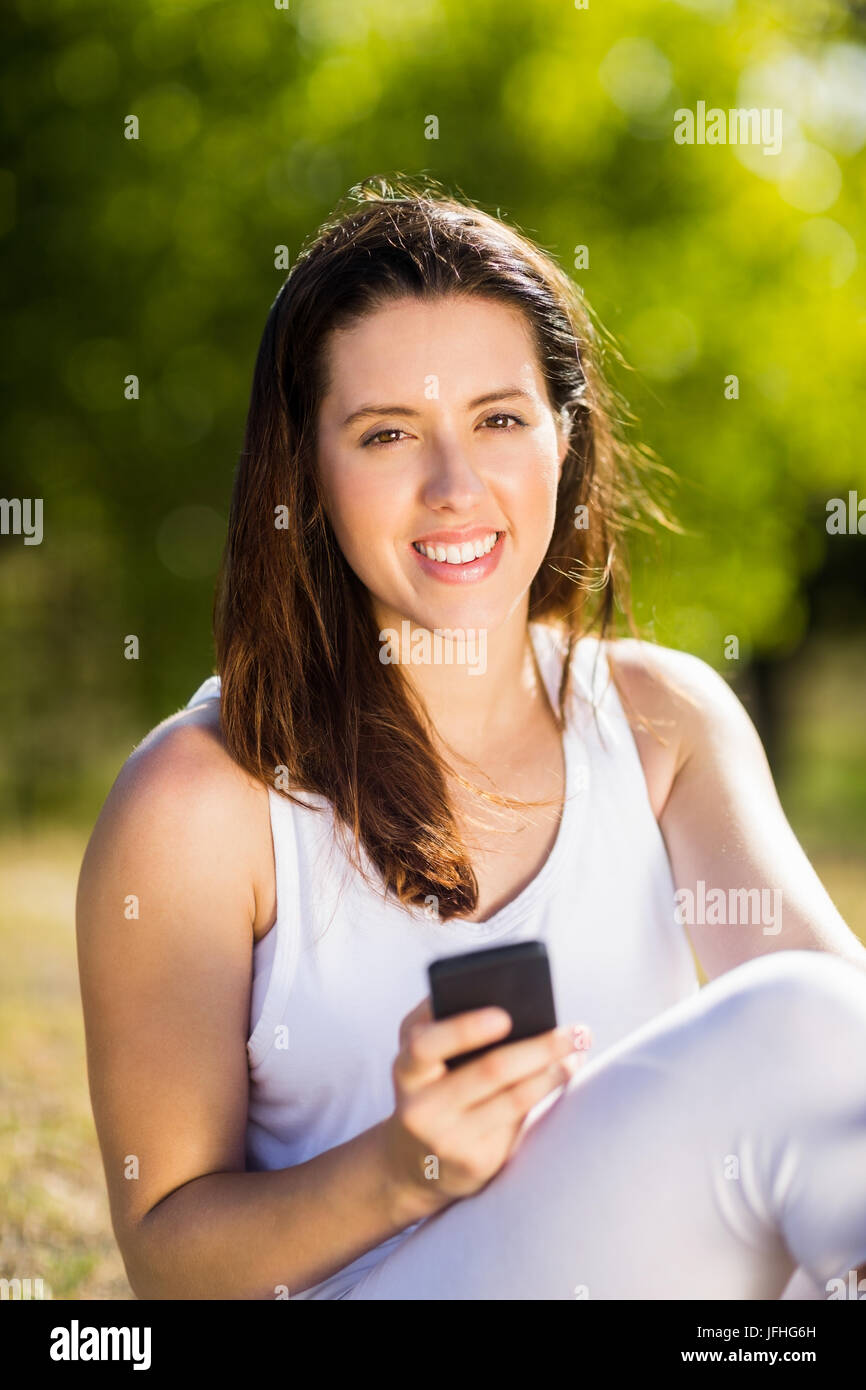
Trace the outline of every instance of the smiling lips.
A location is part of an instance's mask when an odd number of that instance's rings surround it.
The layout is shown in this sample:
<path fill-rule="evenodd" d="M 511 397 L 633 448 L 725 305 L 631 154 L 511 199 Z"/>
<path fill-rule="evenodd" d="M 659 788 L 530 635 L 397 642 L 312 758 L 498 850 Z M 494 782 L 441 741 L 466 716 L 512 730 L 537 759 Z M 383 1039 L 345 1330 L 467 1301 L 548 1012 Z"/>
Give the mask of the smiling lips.
<path fill-rule="evenodd" d="M 493 549 L 500 533 L 492 530 L 471 539 L 467 538 L 458 542 L 448 543 L 445 532 L 441 538 L 434 538 L 429 541 L 414 541 L 413 546 L 418 552 L 439 563 L 463 564 L 482 557 Z"/>
<path fill-rule="evenodd" d="M 418 562 L 426 573 L 445 582 L 458 583 L 472 582 L 487 577 L 498 564 L 505 533 L 491 528 L 481 526 L 458 531 L 441 531 L 413 541 L 410 548 L 418 558 Z"/>

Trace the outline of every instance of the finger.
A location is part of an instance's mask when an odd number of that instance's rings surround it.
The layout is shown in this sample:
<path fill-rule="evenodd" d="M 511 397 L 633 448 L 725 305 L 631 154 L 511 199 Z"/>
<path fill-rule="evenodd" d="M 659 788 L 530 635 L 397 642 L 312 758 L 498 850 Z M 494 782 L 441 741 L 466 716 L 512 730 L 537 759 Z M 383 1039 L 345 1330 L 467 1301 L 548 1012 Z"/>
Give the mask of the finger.
<path fill-rule="evenodd" d="M 416 1023 L 428 1023 L 433 1021 L 431 998 L 428 995 L 418 1003 L 412 1011 L 405 1016 L 400 1025 L 399 1032 L 399 1047 L 402 1051 L 406 1045 L 409 1033 Z"/>
<path fill-rule="evenodd" d="M 416 1021 L 407 1028 L 405 1043 L 395 1065 L 395 1071 L 406 1081 L 418 1082 L 427 1076 L 443 1074 L 445 1058 L 482 1046 L 506 1035 L 512 1029 L 512 1020 L 505 1010 L 493 1008 L 465 1012 L 444 1020 L 430 1022 Z"/>
<path fill-rule="evenodd" d="M 570 1080 L 576 1069 L 580 1069 L 584 1059 L 573 1053 L 572 1058 L 566 1057 L 500 1091 L 486 1101 L 465 1112 L 461 1126 L 461 1142 L 470 1144 L 486 1142 L 499 1131 L 515 1133 L 531 1110 L 546 1097 L 566 1084 Z"/>
<path fill-rule="evenodd" d="M 484 1102 L 497 1093 L 544 1070 L 552 1064 L 575 1052 L 576 1030 L 572 1025 L 567 1025 L 521 1041 L 501 1044 L 479 1058 L 449 1073 L 442 1083 L 442 1091 L 447 1094 L 448 1102 L 458 1109 L 466 1109 Z"/>

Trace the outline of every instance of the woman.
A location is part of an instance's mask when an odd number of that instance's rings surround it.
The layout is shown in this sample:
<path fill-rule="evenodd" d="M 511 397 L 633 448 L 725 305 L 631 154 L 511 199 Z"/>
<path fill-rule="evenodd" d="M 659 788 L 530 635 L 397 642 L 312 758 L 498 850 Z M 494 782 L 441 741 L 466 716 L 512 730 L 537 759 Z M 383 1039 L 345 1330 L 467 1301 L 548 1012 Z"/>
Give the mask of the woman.
<path fill-rule="evenodd" d="M 619 404 L 600 371 L 603 341 L 576 289 L 548 257 L 502 222 L 430 188 L 362 184 L 301 255 L 271 308 L 258 357 L 216 608 L 217 677 L 146 739 L 126 763 L 99 819 L 81 871 L 78 936 L 91 1088 L 117 1237 L 134 1292 L 152 1298 L 777 1298 L 798 1265 L 821 1287 L 866 1259 L 866 952 L 838 915 L 786 822 L 754 727 L 722 678 L 697 658 L 632 638 L 606 640 L 615 604 L 628 613 L 620 555 L 626 517 L 663 519 L 644 484 L 651 456 L 625 442 Z M 548 944 L 561 1028 L 509 1045 L 509 1016 L 481 1010 L 434 1023 L 425 968 L 436 957 L 536 937 Z M 702 890 L 760 890 L 785 912 L 718 925 L 713 914 L 679 910 Z M 451 1071 L 444 1058 L 498 1040 L 485 1056 Z M 699 991 L 692 946 L 710 982 Z"/>

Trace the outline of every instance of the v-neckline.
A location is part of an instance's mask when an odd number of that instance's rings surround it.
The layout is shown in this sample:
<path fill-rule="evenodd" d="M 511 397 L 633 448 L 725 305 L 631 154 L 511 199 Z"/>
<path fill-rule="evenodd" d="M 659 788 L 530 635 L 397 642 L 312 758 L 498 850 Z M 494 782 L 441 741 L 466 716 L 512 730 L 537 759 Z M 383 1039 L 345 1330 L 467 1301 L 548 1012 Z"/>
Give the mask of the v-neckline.
<path fill-rule="evenodd" d="M 459 918 L 443 920 L 420 913 L 420 919 L 439 935 L 444 934 L 452 939 L 483 942 L 502 936 L 525 922 L 544 898 L 561 871 L 576 840 L 578 827 L 586 804 L 584 780 L 576 777 L 576 734 L 568 720 L 560 735 L 565 777 L 562 807 L 555 841 L 542 866 L 528 883 L 508 902 L 483 921 L 469 921 Z M 554 712 L 558 717 L 557 702 L 558 688 L 564 654 L 554 634 L 543 624 L 529 623 L 529 630 L 537 665 Z M 541 644 L 547 642 L 546 650 Z"/>

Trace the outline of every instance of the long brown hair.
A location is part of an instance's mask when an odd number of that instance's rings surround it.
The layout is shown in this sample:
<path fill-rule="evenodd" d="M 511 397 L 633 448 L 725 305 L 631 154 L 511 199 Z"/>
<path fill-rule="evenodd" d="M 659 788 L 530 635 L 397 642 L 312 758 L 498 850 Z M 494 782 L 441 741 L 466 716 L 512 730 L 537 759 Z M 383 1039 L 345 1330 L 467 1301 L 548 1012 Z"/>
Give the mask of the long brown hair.
<path fill-rule="evenodd" d="M 502 221 L 426 179 L 422 184 L 402 177 L 356 184 L 300 254 L 270 308 L 256 360 L 243 448 L 237 468 L 214 615 L 223 738 L 232 757 L 260 781 L 296 802 L 293 790 L 321 794 L 333 809 L 337 826 L 350 832 L 353 861 L 362 872 L 361 844 L 384 886 L 408 907 L 435 899 L 441 919 L 475 911 L 479 891 L 446 793 L 445 762 L 435 746 L 429 717 L 397 664 L 383 665 L 368 592 L 347 564 L 325 513 L 316 470 L 315 421 L 324 385 L 327 335 L 398 297 L 476 294 L 521 308 L 532 330 L 552 406 L 570 425 L 570 446 L 562 469 L 552 540 L 529 592 L 529 620 L 556 624 L 567 645 L 559 693 L 559 718 L 564 721 L 573 646 L 588 631 L 606 637 L 619 609 L 636 637 L 623 542 L 628 527 L 678 529 L 646 488 L 648 470 L 667 473 L 650 449 L 628 442 L 631 413 L 602 370 L 606 354 L 625 361 L 573 282 L 544 251 Z M 587 507 L 588 527 L 575 526 L 578 507 Z"/>

